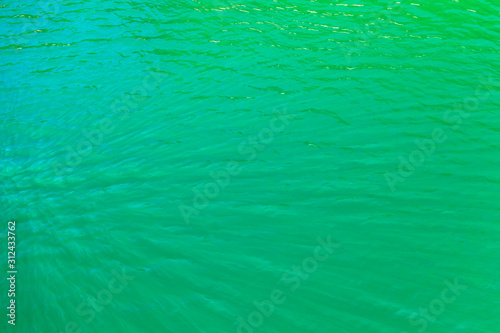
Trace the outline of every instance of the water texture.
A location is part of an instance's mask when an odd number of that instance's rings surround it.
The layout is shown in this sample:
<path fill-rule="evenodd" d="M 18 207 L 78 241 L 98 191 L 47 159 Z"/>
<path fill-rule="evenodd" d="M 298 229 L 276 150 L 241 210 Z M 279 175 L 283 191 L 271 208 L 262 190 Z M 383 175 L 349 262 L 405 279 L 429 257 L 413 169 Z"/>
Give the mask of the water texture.
<path fill-rule="evenodd" d="M 7 279 L 0 283 L 3 314 L 1 332 L 35 333 L 140 332 L 205 333 L 500 333 L 499 156 L 500 122 L 497 116 L 500 98 L 499 55 L 499 3 L 492 0 L 384 1 L 357 2 L 204 0 L 196 1 L 46 1 L 3 2 L 0 8 L 0 98 L 2 267 L 7 267 L 7 221 L 16 220 L 16 326 L 7 323 Z"/>

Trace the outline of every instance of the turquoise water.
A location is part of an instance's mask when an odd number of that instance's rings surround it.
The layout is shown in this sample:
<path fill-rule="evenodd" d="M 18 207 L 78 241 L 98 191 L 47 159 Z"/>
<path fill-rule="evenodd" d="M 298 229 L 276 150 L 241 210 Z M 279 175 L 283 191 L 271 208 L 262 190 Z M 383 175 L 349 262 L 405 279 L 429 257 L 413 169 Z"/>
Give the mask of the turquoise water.
<path fill-rule="evenodd" d="M 7 272 L 7 221 L 16 221 L 16 326 L 7 323 L 9 285 L 4 277 L 0 283 L 4 313 L 1 332 L 52 333 L 100 332 L 373 333 L 493 333 L 500 332 L 499 213 L 499 96 L 499 4 L 488 0 L 418 2 L 369 1 L 344 3 L 320 1 L 208 1 L 168 2 L 80 2 L 6 2 L 1 7 L 0 80 L 2 199 L 2 261 Z"/>

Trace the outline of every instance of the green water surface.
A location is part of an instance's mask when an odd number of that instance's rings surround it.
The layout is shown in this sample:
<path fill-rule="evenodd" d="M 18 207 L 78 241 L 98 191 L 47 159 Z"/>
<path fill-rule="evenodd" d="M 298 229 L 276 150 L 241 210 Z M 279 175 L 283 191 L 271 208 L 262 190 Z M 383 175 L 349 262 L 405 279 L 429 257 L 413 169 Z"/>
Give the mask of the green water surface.
<path fill-rule="evenodd" d="M 241 0 L 157 1 L 28 1 L 4 1 L 0 7 L 0 103 L 2 247 L 1 332 L 40 333 L 159 333 L 500 333 L 499 190 L 499 70 L 500 4 L 494 0 L 378 1 L 245 1 Z M 7 241 L 7 222 L 16 220 L 16 326 L 8 324 Z"/>

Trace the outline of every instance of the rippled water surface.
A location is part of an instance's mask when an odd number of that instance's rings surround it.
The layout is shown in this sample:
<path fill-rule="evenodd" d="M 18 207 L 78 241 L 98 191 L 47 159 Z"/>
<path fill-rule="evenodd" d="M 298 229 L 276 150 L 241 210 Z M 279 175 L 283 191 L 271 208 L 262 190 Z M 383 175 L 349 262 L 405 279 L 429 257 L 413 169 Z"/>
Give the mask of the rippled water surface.
<path fill-rule="evenodd" d="M 499 3 L 492 0 L 402 2 L 369 0 L 360 2 L 296 1 L 58 1 L 6 1 L 0 7 L 0 62 L 2 261 L 7 268 L 7 221 L 16 220 L 16 260 L 17 264 L 16 327 L 7 324 L 7 279 L 0 282 L 3 312 L 2 332 L 43 333 L 127 332 L 288 333 L 500 333 L 499 212 L 499 66 Z"/>

